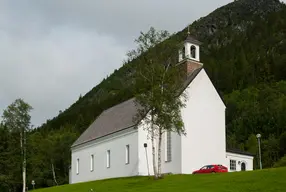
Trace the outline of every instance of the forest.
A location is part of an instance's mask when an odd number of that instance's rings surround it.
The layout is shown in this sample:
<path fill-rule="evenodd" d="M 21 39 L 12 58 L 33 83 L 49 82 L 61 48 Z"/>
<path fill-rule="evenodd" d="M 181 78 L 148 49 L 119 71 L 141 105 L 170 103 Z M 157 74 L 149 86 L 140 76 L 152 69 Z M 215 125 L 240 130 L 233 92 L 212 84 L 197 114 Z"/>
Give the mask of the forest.
<path fill-rule="evenodd" d="M 193 22 L 190 26 L 190 33 L 203 43 L 201 47 L 201 59 L 210 78 L 226 104 L 227 147 L 241 149 L 255 154 L 254 168 L 258 168 L 258 150 L 256 134 L 261 133 L 262 160 L 263 168 L 286 166 L 286 39 L 286 5 L 277 0 L 238 0 L 217 9 L 208 15 Z M 77 138 L 96 118 L 102 111 L 114 105 L 131 98 L 135 89 L 133 67 L 140 62 L 140 57 L 124 62 L 121 68 L 117 69 L 93 88 L 85 96 L 80 96 L 76 102 L 52 119 L 47 120 L 42 126 L 28 129 L 26 137 L 27 177 L 27 188 L 33 188 L 30 181 L 34 180 L 37 188 L 48 187 L 58 185 L 67 184 L 70 164 L 70 146 Z M 3 121 L 0 125 L 0 191 L 9 191 L 13 192 L 20 191 L 22 186 L 22 170 L 20 153 L 20 135 L 18 131 L 11 128 Z M 162 43 L 178 44 L 186 38 L 187 28 L 174 34 Z M 159 45 L 148 51 L 162 52 Z"/>

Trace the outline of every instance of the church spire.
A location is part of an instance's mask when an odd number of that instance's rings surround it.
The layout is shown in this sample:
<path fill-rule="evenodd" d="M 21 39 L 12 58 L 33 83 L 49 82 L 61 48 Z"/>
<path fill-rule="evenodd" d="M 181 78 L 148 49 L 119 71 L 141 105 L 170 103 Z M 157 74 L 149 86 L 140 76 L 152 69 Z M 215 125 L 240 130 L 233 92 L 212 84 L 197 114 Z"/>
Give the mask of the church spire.
<path fill-rule="evenodd" d="M 179 62 L 180 62 L 186 59 L 194 60 L 195 61 L 200 62 L 200 48 L 201 42 L 196 39 L 191 35 L 190 30 L 190 25 L 188 25 L 187 28 L 187 36 L 183 43 L 182 47 L 179 51 Z"/>
<path fill-rule="evenodd" d="M 190 28 L 192 26 L 188 25 L 187 28 L 187 36 L 181 44 L 178 52 L 178 65 L 182 68 L 182 72 L 186 74 L 186 78 L 187 77 L 195 71 L 195 70 L 200 68 L 204 66 L 203 65 L 200 61 L 200 48 L 201 42 L 199 41 L 191 35 Z M 184 32 L 186 29 L 185 27 L 185 29 Z"/>

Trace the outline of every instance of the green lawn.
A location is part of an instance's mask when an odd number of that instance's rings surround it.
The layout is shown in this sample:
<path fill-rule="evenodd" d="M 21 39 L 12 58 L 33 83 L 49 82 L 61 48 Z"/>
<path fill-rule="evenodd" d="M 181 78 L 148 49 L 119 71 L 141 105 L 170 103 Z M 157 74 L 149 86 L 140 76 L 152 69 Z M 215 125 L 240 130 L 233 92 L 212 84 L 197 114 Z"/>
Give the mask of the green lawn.
<path fill-rule="evenodd" d="M 89 192 L 92 187 L 94 192 L 160 192 L 231 192 L 286 192 L 286 168 L 280 168 L 278 169 L 270 169 L 259 171 L 228 173 L 218 174 L 196 175 L 170 175 L 159 181 L 155 181 L 147 177 L 139 177 L 115 179 L 96 181 L 84 183 L 68 185 L 50 188 L 35 190 L 35 192 Z"/>

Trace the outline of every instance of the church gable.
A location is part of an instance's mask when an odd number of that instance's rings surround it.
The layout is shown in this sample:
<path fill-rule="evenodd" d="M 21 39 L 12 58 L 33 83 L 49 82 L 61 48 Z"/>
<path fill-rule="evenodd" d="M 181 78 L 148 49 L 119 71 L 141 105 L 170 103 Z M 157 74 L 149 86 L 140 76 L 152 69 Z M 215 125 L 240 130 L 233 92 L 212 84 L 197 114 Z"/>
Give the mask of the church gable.
<path fill-rule="evenodd" d="M 200 97 L 196 98 L 197 99 L 205 100 L 209 100 L 210 98 L 214 100 L 220 105 L 225 108 L 226 108 L 226 106 L 222 98 L 213 84 L 206 71 L 204 70 L 206 69 L 202 69 L 201 71 L 194 80 L 189 85 L 187 89 L 191 87 L 191 91 L 189 91 L 189 96 L 192 97 L 192 95 L 200 94 Z"/>

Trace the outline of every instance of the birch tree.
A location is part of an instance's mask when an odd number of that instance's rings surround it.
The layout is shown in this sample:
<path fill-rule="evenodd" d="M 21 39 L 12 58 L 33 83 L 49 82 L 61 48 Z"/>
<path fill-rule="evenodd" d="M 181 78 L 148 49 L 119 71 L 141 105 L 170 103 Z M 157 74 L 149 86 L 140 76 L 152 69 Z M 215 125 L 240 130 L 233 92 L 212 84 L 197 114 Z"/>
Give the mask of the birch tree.
<path fill-rule="evenodd" d="M 3 118 L 3 123 L 7 129 L 11 132 L 17 133 L 19 136 L 19 145 L 21 153 L 22 171 L 23 188 L 23 192 L 27 191 L 26 190 L 26 134 L 27 132 L 30 128 L 30 121 L 31 117 L 29 113 L 32 109 L 32 107 L 21 99 L 17 99 L 5 110 L 4 110 L 2 118 Z"/>
<path fill-rule="evenodd" d="M 184 132 L 184 127 L 180 115 L 180 110 L 184 105 L 186 96 L 183 92 L 179 97 L 183 82 L 182 74 L 179 67 L 175 66 L 177 59 L 177 47 L 175 42 L 172 42 L 172 39 L 167 31 L 156 31 L 152 26 L 149 31 L 146 33 L 141 32 L 141 35 L 135 41 L 138 45 L 137 49 L 133 50 L 128 53 L 129 60 L 135 60 L 136 65 L 135 70 L 135 81 L 136 85 L 135 94 L 135 101 L 142 107 L 138 109 L 135 119 L 136 120 L 143 118 L 145 124 L 145 128 L 148 132 L 151 139 L 152 147 L 153 169 L 155 178 L 161 177 L 161 154 L 162 136 L 165 131 L 175 131 L 180 134 Z M 156 154 L 158 154 L 157 165 L 156 164 Z M 155 146 L 157 143 L 157 151 Z"/>

